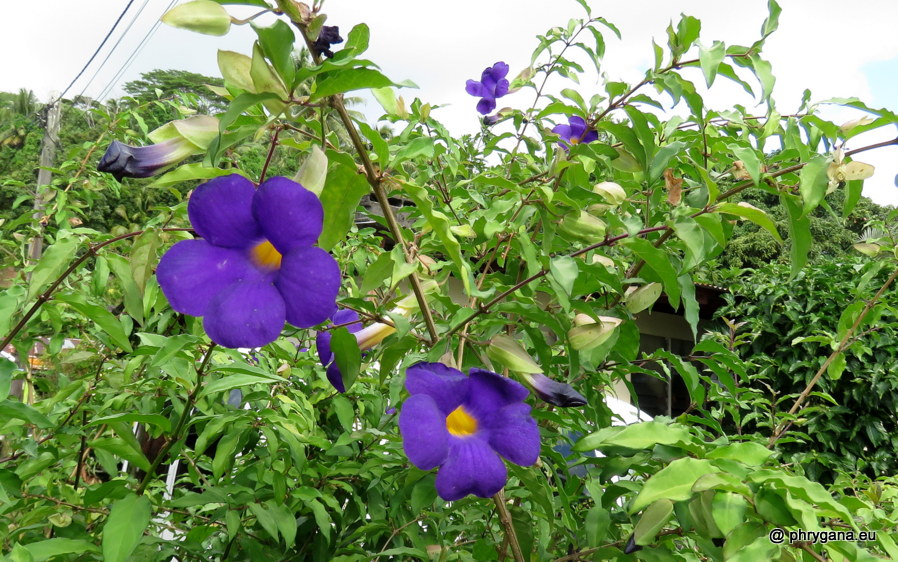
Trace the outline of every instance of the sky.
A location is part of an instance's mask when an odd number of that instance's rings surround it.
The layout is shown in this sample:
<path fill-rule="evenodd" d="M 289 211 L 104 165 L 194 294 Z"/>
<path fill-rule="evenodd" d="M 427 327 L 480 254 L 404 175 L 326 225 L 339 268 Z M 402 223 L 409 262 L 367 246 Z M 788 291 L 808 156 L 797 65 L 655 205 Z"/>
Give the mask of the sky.
<path fill-rule="evenodd" d="M 500 59 L 510 64 L 512 76 L 529 65 L 537 34 L 585 14 L 575 0 L 455 0 L 451 2 L 416 0 L 328 0 L 323 4 L 329 25 L 338 25 L 344 35 L 354 25 L 364 22 L 372 29 L 368 58 L 378 63 L 385 74 L 398 82 L 409 78 L 421 88 L 399 92 L 409 101 L 415 97 L 441 107 L 432 113 L 456 135 L 479 130 L 476 99 L 464 93 L 465 79 L 479 79 L 480 71 Z M 872 106 L 898 111 L 898 34 L 894 33 L 894 22 L 898 20 L 898 4 L 892 0 L 783 0 L 779 30 L 768 39 L 764 52 L 777 79 L 775 98 L 779 113 L 795 112 L 806 87 L 820 101 L 835 97 L 857 97 Z M 0 51 L 3 55 L 0 91 L 32 90 L 44 101 L 54 91 L 63 91 L 90 57 L 126 5 L 126 0 L 47 0 L 43 2 L 5 2 L 0 29 Z M 154 68 L 176 68 L 217 76 L 216 52 L 221 48 L 250 54 L 254 34 L 248 26 L 234 26 L 226 37 L 205 36 L 161 25 L 152 29 L 174 0 L 135 0 L 104 48 L 66 95 L 122 95 L 121 85 Z M 593 12 L 620 27 L 623 41 L 605 32 L 607 47 L 602 69 L 609 79 L 637 82 L 653 62 L 651 40 L 666 44 L 666 26 L 684 13 L 702 20 L 701 42 L 721 40 L 729 44 L 751 45 L 757 38 L 766 13 L 766 0 L 746 0 L 736 3 L 713 0 L 639 0 L 628 2 L 589 0 Z M 898 205 L 898 146 L 865 153 L 860 159 L 877 167 L 874 177 L 866 181 L 864 194 L 883 204 Z M 719 78 L 705 100 L 710 107 L 722 110 L 735 103 L 764 110 L 737 86 Z M 895 130 L 863 134 L 849 141 L 848 150 L 897 136 Z M 549 88 L 574 87 L 587 94 L 601 91 L 594 75 L 584 77 L 579 87 L 560 78 Z M 532 90 L 523 90 L 500 100 L 506 105 L 523 108 L 533 102 Z M 825 109 L 825 116 L 841 123 L 860 116 L 854 112 L 834 107 Z M 228 7 L 233 16 L 245 17 L 257 10 L 245 7 Z M 372 101 L 365 113 L 374 117 L 379 111 Z M 698 72 L 692 79 L 703 82 Z"/>

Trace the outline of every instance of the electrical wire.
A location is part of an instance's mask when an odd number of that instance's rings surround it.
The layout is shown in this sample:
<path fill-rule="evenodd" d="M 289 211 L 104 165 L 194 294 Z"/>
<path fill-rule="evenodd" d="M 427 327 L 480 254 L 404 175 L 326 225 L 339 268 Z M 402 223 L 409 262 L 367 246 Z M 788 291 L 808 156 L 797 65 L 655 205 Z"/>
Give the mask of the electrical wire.
<path fill-rule="evenodd" d="M 91 57 L 65 89 L 59 97 L 61 100 L 69 90 L 85 71 L 100 51 L 116 28 L 135 0 L 130 0 L 126 6 L 106 35 Z"/>
<path fill-rule="evenodd" d="M 117 83 L 152 37 L 161 24 L 161 20 L 157 20 L 153 27 L 147 33 L 120 69 L 113 78 L 95 99 L 101 100 L 106 96 Z M 163 13 L 167 13 L 179 0 L 171 0 L 168 6 Z"/>
<path fill-rule="evenodd" d="M 82 97 L 85 93 L 87 89 L 93 82 L 109 60 L 111 56 L 116 50 L 135 23 L 149 2 L 149 0 L 144 0 L 142 4 L 129 23 L 112 47 L 91 77 L 84 86 L 78 96 L 78 97 Z"/>

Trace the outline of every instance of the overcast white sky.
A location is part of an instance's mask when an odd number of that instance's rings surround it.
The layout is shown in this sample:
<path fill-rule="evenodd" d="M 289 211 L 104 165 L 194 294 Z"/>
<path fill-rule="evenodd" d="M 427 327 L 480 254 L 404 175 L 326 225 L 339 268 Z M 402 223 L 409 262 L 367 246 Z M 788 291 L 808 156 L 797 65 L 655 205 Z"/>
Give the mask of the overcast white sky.
<path fill-rule="evenodd" d="M 385 74 L 398 81 L 411 78 L 421 90 L 401 92 L 408 101 L 416 96 L 432 104 L 447 105 L 433 114 L 457 134 L 479 129 L 476 99 L 464 94 L 464 80 L 478 77 L 483 68 L 501 59 L 509 63 L 514 75 L 529 64 L 536 34 L 584 14 L 575 0 L 455 0 L 451 2 L 416 0 L 328 0 L 323 7 L 331 25 L 339 25 L 344 35 L 354 25 L 363 21 L 371 27 L 371 45 L 367 57 L 381 65 Z M 780 113 L 795 111 L 805 88 L 811 89 L 815 100 L 854 95 L 874 106 L 898 111 L 898 3 L 893 0 L 780 0 L 783 7 L 779 30 L 768 40 L 764 53 L 777 79 L 776 98 Z M 127 2 L 123 0 L 46 0 L 42 2 L 5 2 L 0 20 L 1 92 L 29 88 L 45 101 L 52 90 L 63 91 L 92 54 Z M 716 0 L 641 0 L 627 2 L 590 0 L 593 11 L 619 26 L 624 40 L 606 34 L 607 49 L 603 69 L 610 78 L 637 82 L 652 61 L 651 37 L 665 45 L 667 24 L 684 13 L 701 19 L 703 43 L 721 40 L 729 44 L 752 44 L 766 15 L 766 0 L 745 0 L 739 3 Z M 111 95 L 121 95 L 121 84 L 155 68 L 178 68 L 217 76 L 216 51 L 220 48 L 250 53 L 254 34 L 248 27 L 234 28 L 227 37 L 208 37 L 161 25 L 111 89 Z M 90 67 L 67 94 L 99 95 L 110 83 L 170 4 L 170 0 L 136 0 L 113 35 Z M 876 166 L 876 175 L 866 182 L 864 193 L 878 202 L 898 205 L 898 147 L 887 147 L 859 158 Z M 720 78 L 708 100 L 718 110 L 736 102 L 752 108 L 753 101 Z M 897 136 L 894 130 L 852 138 L 849 149 Z M 503 98 L 504 105 L 525 107 L 533 100 L 530 90 Z M 586 96 L 598 89 L 591 78 L 578 87 Z M 232 13 L 241 17 L 255 10 L 229 7 Z M 104 68 L 96 70 L 121 36 Z M 834 112 L 832 118 L 853 118 L 849 112 Z"/>

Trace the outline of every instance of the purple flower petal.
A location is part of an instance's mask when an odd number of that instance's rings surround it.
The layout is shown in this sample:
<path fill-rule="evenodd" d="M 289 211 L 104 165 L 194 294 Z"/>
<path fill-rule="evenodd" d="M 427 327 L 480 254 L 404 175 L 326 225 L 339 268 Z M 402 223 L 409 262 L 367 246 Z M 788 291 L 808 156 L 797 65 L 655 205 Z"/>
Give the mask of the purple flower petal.
<path fill-rule="evenodd" d="M 499 98 L 504 96 L 508 93 L 509 89 L 509 81 L 505 79 L 501 79 L 503 80 L 498 81 L 494 89 L 494 97 Z"/>
<path fill-rule="evenodd" d="M 483 440 L 475 436 L 464 438 L 450 438 L 448 458 L 440 468 L 436 478 L 436 488 L 440 497 L 448 501 L 458 500 L 469 494 L 484 498 L 488 498 L 494 495 L 505 485 L 507 478 L 507 470 L 499 455 Z"/>
<path fill-rule="evenodd" d="M 215 178 L 195 189 L 188 203 L 188 213 L 191 223 L 198 234 L 212 245 L 231 248 L 247 248 L 261 241 L 264 235 L 252 215 L 251 206 L 255 190 L 251 181 L 237 174 Z"/>
<path fill-rule="evenodd" d="M 285 308 L 284 301 L 272 282 L 260 274 L 256 279 L 234 283 L 216 295 L 211 301 L 205 313 L 204 322 L 205 331 L 213 341 L 225 347 L 233 348 L 244 347 L 259 347 L 274 341 L 279 336 L 285 321 Z"/>
<path fill-rule="evenodd" d="M 326 375 L 328 380 L 335 389 L 340 393 L 345 393 L 346 389 L 342 377 L 342 373 L 339 368 L 336 361 L 332 361 L 328 366 L 326 370 Z"/>
<path fill-rule="evenodd" d="M 504 62 L 500 61 L 495 63 L 492 68 L 488 69 L 492 78 L 494 82 L 498 82 L 507 76 L 509 69 L 509 65 Z"/>
<path fill-rule="evenodd" d="M 492 419 L 492 427 L 489 431 L 489 444 L 497 452 L 510 461 L 522 466 L 529 466 L 535 463 L 538 458 L 540 449 L 540 438 L 537 424 L 530 414 L 530 406 L 523 403 L 516 403 L 507 406 L 498 411 Z"/>
<path fill-rule="evenodd" d="M 595 141 L 599 139 L 598 132 L 594 130 L 591 130 L 585 134 L 582 138 L 581 143 L 589 143 Z"/>
<path fill-rule="evenodd" d="M 552 130 L 552 132 L 558 135 L 563 141 L 567 141 L 569 142 L 572 136 L 572 129 L 570 125 L 559 124 L 555 126 Z"/>
<path fill-rule="evenodd" d="M 272 177 L 262 183 L 252 199 L 252 215 L 260 226 L 265 236 L 281 254 L 285 254 L 295 248 L 314 245 L 321 233 L 323 222 L 323 207 L 317 196 L 298 183 L 283 177 Z"/>
<path fill-rule="evenodd" d="M 464 401 L 465 408 L 481 424 L 487 427 L 494 427 L 493 419 L 502 408 L 511 404 L 523 402 L 529 393 L 521 384 L 509 378 L 481 369 L 474 368 L 470 370 L 468 398 Z"/>
<path fill-rule="evenodd" d="M 333 354 L 330 345 L 332 334 L 328 331 L 319 331 L 316 336 L 316 350 L 321 364 L 325 366 L 329 365 L 333 359 Z"/>
<path fill-rule="evenodd" d="M 298 328 L 307 328 L 322 323 L 334 313 L 335 300 L 340 287 L 341 277 L 339 267 L 333 257 L 322 249 L 315 247 L 298 247 L 283 256 L 281 266 L 275 283 L 286 304 L 286 320 Z"/>
<path fill-rule="evenodd" d="M 493 111 L 496 107 L 496 101 L 491 97 L 483 97 L 477 104 L 476 108 L 479 113 L 486 115 Z"/>
<path fill-rule="evenodd" d="M 410 461 L 421 470 L 429 470 L 443 463 L 446 459 L 449 449 L 449 436 L 444 415 L 433 398 L 424 394 L 420 394 L 411 397 L 403 403 L 399 418 L 399 426 L 403 441 L 403 448 Z"/>
<path fill-rule="evenodd" d="M 443 414 L 444 419 L 467 398 L 468 392 L 469 379 L 460 371 L 447 366 L 441 363 L 418 363 L 406 369 L 406 376 L 405 385 L 411 395 L 429 395 L 436 403 Z"/>
<path fill-rule="evenodd" d="M 570 116 L 569 120 L 571 132 L 571 137 L 569 138 L 580 140 L 584 133 L 586 128 L 586 124 L 582 117 L 576 116 Z"/>
<path fill-rule="evenodd" d="M 248 277 L 252 278 L 258 274 L 242 251 L 214 246 L 203 239 L 179 241 L 162 256 L 156 271 L 157 279 L 163 292 L 175 311 L 194 316 L 203 316 L 209 304 L 216 294 L 242 278 Z"/>
<path fill-rule="evenodd" d="M 483 87 L 482 83 L 472 80 L 467 80 L 466 85 L 466 92 L 471 95 L 479 97 L 483 95 Z"/>
<path fill-rule="evenodd" d="M 341 325 L 346 324 L 346 329 L 351 333 L 356 333 L 363 329 L 363 325 L 357 312 L 349 309 L 339 309 L 332 317 L 332 323 L 335 325 Z M 348 323 L 353 322 L 352 325 Z"/>

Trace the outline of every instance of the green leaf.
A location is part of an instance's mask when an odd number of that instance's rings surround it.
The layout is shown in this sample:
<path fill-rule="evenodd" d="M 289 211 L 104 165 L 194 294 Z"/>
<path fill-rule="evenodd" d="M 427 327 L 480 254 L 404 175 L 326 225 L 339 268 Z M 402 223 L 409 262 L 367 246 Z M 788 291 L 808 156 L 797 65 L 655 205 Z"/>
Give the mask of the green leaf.
<path fill-rule="evenodd" d="M 654 421 L 650 421 L 623 426 L 616 426 L 604 428 L 588 435 L 576 442 L 573 447 L 573 451 L 586 451 L 614 446 L 632 449 L 649 449 L 659 444 L 666 445 L 675 445 L 693 442 L 693 438 L 688 428 L 682 425 L 674 424 L 666 424 Z"/>
<path fill-rule="evenodd" d="M 716 205 L 716 211 L 723 213 L 737 216 L 748 220 L 767 230 L 778 242 L 783 243 L 783 241 L 777 230 L 775 225 L 763 210 L 753 206 L 749 203 L 741 202 L 737 204 L 727 202 Z"/>
<path fill-rule="evenodd" d="M 775 78 L 772 73 L 772 65 L 767 61 L 762 59 L 756 54 L 752 54 L 750 58 L 753 70 L 762 86 L 762 101 L 768 101 L 772 92 L 775 82 Z"/>
<path fill-rule="evenodd" d="M 77 239 L 60 232 L 56 242 L 46 249 L 36 267 L 32 272 L 25 301 L 30 301 L 55 280 L 70 264 L 73 259 L 78 248 L 79 243 Z"/>
<path fill-rule="evenodd" d="M 314 91 L 309 100 L 313 102 L 332 95 L 361 89 L 376 88 L 382 88 L 395 85 L 394 82 L 376 70 L 368 68 L 340 68 L 320 74 L 317 78 Z"/>
<path fill-rule="evenodd" d="M 393 260 L 390 252 L 384 252 L 378 256 L 376 260 L 366 268 L 364 276 L 359 290 L 361 294 L 365 295 L 376 288 L 380 287 L 385 280 L 392 274 L 393 268 Z"/>
<path fill-rule="evenodd" d="M 723 534 L 727 535 L 733 530 L 745 522 L 745 515 L 748 507 L 748 503 L 745 497 L 741 495 L 728 492 L 722 491 L 716 493 L 712 501 L 712 509 L 711 511 L 714 522 Z"/>
<path fill-rule="evenodd" d="M 550 262 L 550 272 L 553 278 L 563 290 L 566 296 L 570 297 L 572 294 L 573 286 L 579 273 L 579 268 L 575 259 L 567 256 L 561 256 L 552 259 Z"/>
<path fill-rule="evenodd" d="M 781 202 L 786 209 L 789 216 L 789 227 L 791 243 L 791 249 L 790 254 L 793 277 L 802 269 L 807 262 L 807 258 L 812 240 L 809 217 L 805 216 L 802 212 L 802 208 L 797 196 L 781 193 L 780 198 Z"/>
<path fill-rule="evenodd" d="M 725 59 L 725 44 L 719 41 L 714 41 L 710 49 L 700 45 L 699 54 L 700 64 L 708 87 L 710 88 L 714 81 L 718 72 L 720 64 Z"/>
<path fill-rule="evenodd" d="M 344 326 L 331 331 L 332 336 L 330 343 L 335 362 L 341 373 L 345 389 L 348 390 L 358 377 L 361 364 L 361 355 L 356 338 Z"/>
<path fill-rule="evenodd" d="M 202 390 L 201 395 L 206 396 L 216 393 L 254 384 L 272 384 L 280 382 L 284 382 L 284 379 L 275 375 L 262 375 L 246 373 L 239 373 L 237 374 L 230 374 L 205 385 Z"/>
<path fill-rule="evenodd" d="M 800 182 L 799 187 L 801 196 L 803 203 L 803 209 L 802 216 L 805 216 L 819 205 L 826 193 L 828 181 L 828 178 L 826 173 L 829 162 L 827 156 L 819 155 L 812 159 L 801 169 L 799 179 Z"/>
<path fill-rule="evenodd" d="M 678 280 L 678 273 L 671 263 L 667 253 L 657 248 L 650 242 L 642 238 L 628 238 L 624 243 L 658 275 L 662 282 L 670 304 L 675 309 L 679 308 L 680 291 Z"/>
<path fill-rule="evenodd" d="M 660 499 L 651 504 L 642 515 L 634 527 L 633 534 L 633 540 L 636 545 L 646 546 L 653 543 L 657 534 L 668 522 L 674 510 L 673 503 L 667 499 Z"/>
<path fill-rule="evenodd" d="M 211 0 L 194 0 L 174 7 L 162 16 L 161 21 L 176 28 L 181 28 L 207 35 L 220 36 L 226 35 L 230 29 L 231 19 L 226 10 L 219 4 Z"/>
<path fill-rule="evenodd" d="M 203 163 L 196 162 L 182 165 L 158 177 L 150 183 L 150 186 L 157 187 L 165 187 L 184 183 L 197 180 L 206 180 L 221 176 L 232 175 L 236 173 L 243 175 L 240 170 L 232 168 L 228 169 L 224 169 L 207 166 Z"/>
<path fill-rule="evenodd" d="M 692 486 L 700 477 L 718 470 L 709 460 L 686 457 L 675 460 L 649 478 L 629 508 L 629 513 L 634 513 L 660 499 L 668 499 L 672 501 L 679 501 L 689 499 L 692 495 Z"/>
<path fill-rule="evenodd" d="M 685 143 L 679 141 L 675 141 L 659 149 L 652 159 L 649 172 L 649 184 L 653 183 L 661 177 L 664 171 L 668 166 L 673 157 L 684 152 Z"/>
<path fill-rule="evenodd" d="M 132 447 L 128 442 L 123 439 L 115 437 L 100 438 L 87 443 L 89 447 L 106 451 L 146 471 L 150 470 L 151 465 L 143 453 L 139 448 Z"/>
<path fill-rule="evenodd" d="M 30 553 L 34 562 L 42 562 L 50 559 L 54 557 L 67 554 L 72 555 L 82 554 L 88 552 L 95 553 L 99 553 L 100 549 L 92 543 L 85 540 L 65 538 L 53 538 L 51 539 L 31 543 L 24 545 L 26 550 Z"/>
<path fill-rule="evenodd" d="M 30 406 L 18 401 L 4 400 L 0 405 L 0 421 L 2 426 L 11 419 L 18 419 L 23 420 L 39 428 L 47 429 L 54 425 L 47 417 Z"/>
<path fill-rule="evenodd" d="M 93 419 L 87 425 L 87 427 L 114 422 L 138 422 L 155 426 L 160 428 L 164 433 L 171 433 L 171 424 L 169 420 L 160 414 L 121 413 L 118 413 Z"/>
<path fill-rule="evenodd" d="M 253 24 L 253 28 L 257 35 L 263 52 L 285 84 L 292 86 L 295 74 L 295 65 L 292 55 L 294 48 L 295 36 L 290 26 L 282 20 L 278 19 L 271 27 L 259 27 Z"/>
<path fill-rule="evenodd" d="M 844 352 L 839 352 L 827 368 L 827 373 L 832 380 L 838 380 L 842 375 L 847 365 L 847 359 Z"/>
<path fill-rule="evenodd" d="M 339 53 L 347 52 L 351 56 L 358 56 L 367 50 L 369 45 L 370 33 L 369 27 L 364 23 L 360 23 L 353 27 L 348 34 L 344 48 Z"/>
<path fill-rule="evenodd" d="M 5 400 L 9 394 L 13 372 L 17 369 L 17 365 L 13 362 L 0 356 L 0 401 Z"/>
<path fill-rule="evenodd" d="M 161 245 L 161 241 L 158 230 L 148 229 L 134 241 L 131 249 L 129 262 L 133 279 L 141 295 L 144 295 L 147 280 L 149 279 L 156 267 L 158 260 L 156 256 L 158 250 Z"/>
<path fill-rule="evenodd" d="M 328 154 L 330 163 L 324 188 L 320 195 L 321 200 L 324 210 L 324 227 L 318 242 L 319 247 L 328 251 L 338 242 L 343 239 L 354 223 L 355 212 L 360 200 L 370 189 L 365 178 L 357 172 L 357 167 L 350 156 L 345 153 L 330 151 Z"/>
<path fill-rule="evenodd" d="M 279 539 L 278 523 L 274 515 L 270 510 L 268 504 L 249 503 L 248 507 L 264 530 L 276 541 Z"/>
<path fill-rule="evenodd" d="M 745 442 L 741 443 L 734 443 L 720 447 L 715 448 L 707 454 L 707 459 L 734 459 L 750 466 L 761 466 L 773 455 L 773 451 L 764 446 L 759 443 L 753 442 Z"/>
<path fill-rule="evenodd" d="M 761 30 L 763 37 L 766 38 L 778 28 L 780 14 L 782 10 L 778 3 L 774 0 L 768 0 L 768 16 L 763 23 Z"/>
<path fill-rule="evenodd" d="M 96 304 L 87 302 L 84 296 L 78 293 L 60 294 L 55 297 L 55 301 L 64 302 L 91 320 L 111 338 L 112 342 L 129 353 L 133 351 L 123 324 L 103 306 Z"/>
<path fill-rule="evenodd" d="M 266 504 L 268 507 L 277 527 L 277 528 L 284 540 L 285 545 L 288 549 L 294 545 L 297 532 L 297 520 L 293 513 L 288 509 L 286 505 L 279 505 L 270 499 Z"/>
<path fill-rule="evenodd" d="M 429 160 L 433 158 L 435 145 L 433 139 L 429 137 L 418 137 L 411 140 L 402 147 L 395 155 L 392 165 L 395 166 L 404 161 L 422 157 Z"/>
<path fill-rule="evenodd" d="M 149 523 L 151 515 L 151 505 L 149 499 L 144 496 L 130 495 L 113 503 L 108 519 L 103 528 L 102 548 L 103 552 L 103 557 L 106 562 L 126 562 L 141 540 L 144 532 Z"/>
<path fill-rule="evenodd" d="M 256 93 L 255 87 L 250 72 L 252 64 L 252 59 L 246 55 L 232 51 L 219 50 L 217 59 L 220 72 L 225 82 L 250 93 Z M 232 105 L 241 97 L 239 96 L 232 101 Z M 230 120 L 228 124 L 233 121 L 236 116 L 235 114 Z M 222 122 L 222 131 L 226 125 Z"/>
<path fill-rule="evenodd" d="M 273 113 L 279 113 L 283 108 L 283 104 L 279 100 L 285 99 L 288 95 L 287 89 L 281 78 L 276 74 L 274 70 L 267 62 L 264 57 L 261 47 L 258 42 L 254 46 L 250 69 L 250 75 L 252 79 L 255 93 L 271 93 L 277 96 L 278 100 L 272 100 L 264 105 Z"/>

